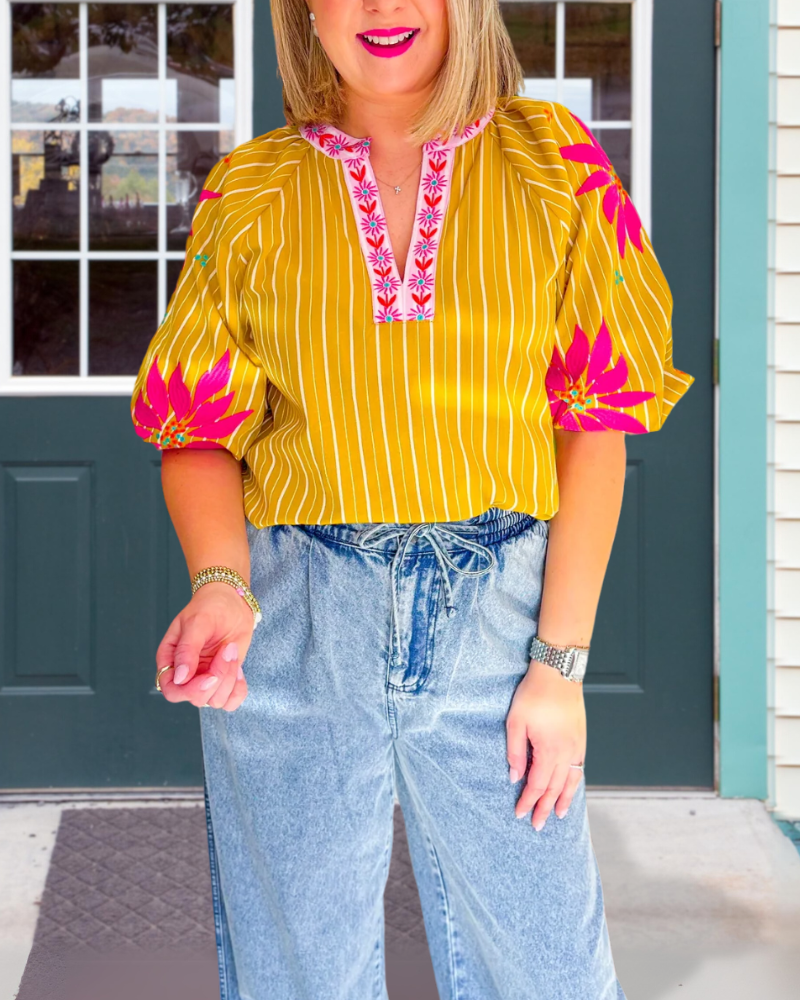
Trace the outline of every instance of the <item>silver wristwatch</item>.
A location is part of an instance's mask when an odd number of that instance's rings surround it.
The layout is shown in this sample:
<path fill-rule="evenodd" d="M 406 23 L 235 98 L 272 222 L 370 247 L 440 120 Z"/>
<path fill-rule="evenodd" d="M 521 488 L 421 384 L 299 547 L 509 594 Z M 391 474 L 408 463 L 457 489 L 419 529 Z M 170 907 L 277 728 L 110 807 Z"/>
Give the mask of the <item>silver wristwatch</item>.
<path fill-rule="evenodd" d="M 577 682 L 583 681 L 586 671 L 588 661 L 589 647 L 572 646 L 568 647 L 558 647 L 545 642 L 537 636 L 532 641 L 530 649 L 530 658 L 558 669 L 566 679 Z"/>

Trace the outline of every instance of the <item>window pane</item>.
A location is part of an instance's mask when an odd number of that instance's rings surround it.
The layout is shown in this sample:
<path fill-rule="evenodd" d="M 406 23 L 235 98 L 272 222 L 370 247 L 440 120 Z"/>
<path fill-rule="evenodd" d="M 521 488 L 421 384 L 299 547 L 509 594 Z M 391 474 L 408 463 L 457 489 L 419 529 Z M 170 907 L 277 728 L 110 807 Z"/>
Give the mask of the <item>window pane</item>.
<path fill-rule="evenodd" d="M 77 4 L 16 4 L 11 4 L 12 30 L 12 63 L 11 120 L 16 122 L 61 121 L 77 117 L 79 94 L 79 40 Z"/>
<path fill-rule="evenodd" d="M 203 183 L 214 165 L 224 156 L 232 150 L 233 132 L 199 131 L 167 132 L 167 250 L 184 250 L 191 225 L 194 208 L 198 202 Z"/>
<path fill-rule="evenodd" d="M 167 8 L 167 78 L 177 86 L 176 108 L 167 121 L 233 124 L 233 22 L 231 5 L 204 4 L 200 5 L 169 4 Z"/>
<path fill-rule="evenodd" d="M 631 129 L 607 129 L 593 130 L 598 141 L 607 154 L 626 191 L 630 192 L 631 182 Z"/>
<path fill-rule="evenodd" d="M 565 74 L 568 79 L 563 102 L 583 120 L 631 120 L 631 5 L 619 3 L 567 3 L 565 10 Z M 567 89 L 572 89 L 571 99 L 567 99 Z"/>
<path fill-rule="evenodd" d="M 158 225 L 158 137 L 155 131 L 96 131 L 89 132 L 90 168 L 90 249 L 95 250 L 156 250 Z"/>
<path fill-rule="evenodd" d="M 158 324 L 157 309 L 157 261 L 102 261 L 92 260 L 89 267 L 89 374 L 94 375 L 125 375 L 136 374 Z"/>
<path fill-rule="evenodd" d="M 157 4 L 89 4 L 89 37 L 88 66 L 89 120 L 95 122 L 103 121 L 132 122 L 158 122 L 160 96 L 157 53 Z"/>
<path fill-rule="evenodd" d="M 13 375 L 79 375 L 79 261 L 30 261 L 24 260 L 13 263 L 14 307 L 13 332 Z"/>
<path fill-rule="evenodd" d="M 175 290 L 179 278 L 184 265 L 184 260 L 167 260 L 167 271 L 166 276 L 167 280 L 166 289 L 166 295 L 165 302 L 169 302 Z"/>
<path fill-rule="evenodd" d="M 501 13 L 514 47 L 515 53 L 520 61 L 525 75 L 526 83 L 521 95 L 538 99 L 551 100 L 555 98 L 556 50 L 556 3 L 528 3 L 506 2 L 500 4 Z"/>
<path fill-rule="evenodd" d="M 12 136 L 13 247 L 17 250 L 76 250 L 79 245 L 79 133 L 75 131 L 15 131 Z"/>

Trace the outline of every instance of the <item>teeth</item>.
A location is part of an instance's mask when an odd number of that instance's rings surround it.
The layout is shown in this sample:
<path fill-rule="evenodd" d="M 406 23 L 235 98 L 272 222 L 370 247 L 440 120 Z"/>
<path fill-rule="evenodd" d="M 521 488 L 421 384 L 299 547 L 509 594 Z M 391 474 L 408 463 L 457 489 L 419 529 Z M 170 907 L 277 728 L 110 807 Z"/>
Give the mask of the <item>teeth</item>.
<path fill-rule="evenodd" d="M 413 30 L 405 33 L 392 36 L 383 36 L 375 37 L 364 33 L 363 37 L 372 44 L 386 46 L 398 44 L 410 38 L 414 34 Z"/>

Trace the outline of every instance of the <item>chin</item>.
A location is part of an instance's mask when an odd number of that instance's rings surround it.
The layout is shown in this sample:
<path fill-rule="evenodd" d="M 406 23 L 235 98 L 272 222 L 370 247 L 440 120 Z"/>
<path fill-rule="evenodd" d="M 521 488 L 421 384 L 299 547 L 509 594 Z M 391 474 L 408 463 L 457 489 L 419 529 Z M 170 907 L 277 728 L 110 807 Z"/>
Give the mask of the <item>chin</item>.
<path fill-rule="evenodd" d="M 383 78 L 365 82 L 364 91 L 376 97 L 385 99 L 402 97 L 418 93 L 425 85 L 419 80 L 397 81 L 388 81 Z"/>

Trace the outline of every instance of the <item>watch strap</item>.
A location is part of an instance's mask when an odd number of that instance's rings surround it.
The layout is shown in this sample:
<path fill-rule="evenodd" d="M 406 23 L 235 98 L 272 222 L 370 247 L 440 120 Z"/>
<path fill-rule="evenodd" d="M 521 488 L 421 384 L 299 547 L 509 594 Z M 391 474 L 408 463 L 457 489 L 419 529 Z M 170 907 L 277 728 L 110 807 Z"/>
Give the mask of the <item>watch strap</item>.
<path fill-rule="evenodd" d="M 548 643 L 536 636 L 532 641 L 529 654 L 532 659 L 558 669 L 565 678 L 577 682 L 582 681 L 585 674 L 588 657 L 589 647 L 575 646 L 561 647 Z"/>

